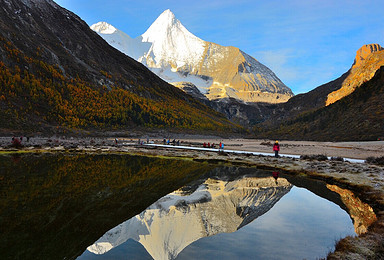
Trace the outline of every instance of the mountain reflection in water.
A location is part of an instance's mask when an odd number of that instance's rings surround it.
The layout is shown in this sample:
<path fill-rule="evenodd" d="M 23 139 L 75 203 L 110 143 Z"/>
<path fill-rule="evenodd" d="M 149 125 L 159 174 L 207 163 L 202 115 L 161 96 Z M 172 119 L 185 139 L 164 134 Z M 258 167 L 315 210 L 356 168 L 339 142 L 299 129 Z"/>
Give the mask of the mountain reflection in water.
<path fill-rule="evenodd" d="M 246 258 L 267 259 L 306 258 L 325 257 L 327 253 L 333 249 L 335 241 L 348 235 L 356 235 L 352 222 L 354 221 L 357 234 L 372 222 L 360 220 L 364 217 L 356 213 L 355 204 L 345 204 L 347 191 L 343 190 L 346 195 L 341 194 L 337 187 L 327 185 L 323 182 L 282 175 L 275 172 L 252 171 L 234 167 L 220 167 L 210 172 L 210 177 L 193 183 L 163 197 L 139 214 L 107 232 L 84 252 L 78 259 L 86 259 L 104 255 L 114 258 L 124 258 L 128 253 L 133 256 L 135 251 L 142 257 L 158 259 L 230 259 L 242 256 Z M 374 211 L 368 210 L 364 219 L 375 219 Z M 367 207 L 367 204 L 360 203 L 357 208 Z M 291 183 L 308 188 L 304 189 L 295 187 Z M 273 207 L 281 200 L 278 207 Z M 315 194 L 328 198 L 324 199 Z M 144 248 L 148 253 L 143 253 Z"/>
<path fill-rule="evenodd" d="M 96 254 L 103 254 L 125 242 L 129 239 L 135 240 L 142 244 L 151 256 L 155 259 L 174 259 L 186 247 L 198 239 L 222 233 L 229 233 L 234 232 L 270 210 L 283 196 L 289 192 L 292 186 L 286 179 L 280 177 L 277 183 L 272 177 L 246 177 L 231 181 L 209 178 L 200 185 L 193 192 L 184 190 L 179 190 L 163 197 L 140 214 L 132 218 L 109 231 L 87 249 Z"/>
<path fill-rule="evenodd" d="M 272 172 L 252 168 L 230 167 L 190 161 L 121 155 L 61 154 L 52 154 L 10 155 L 0 156 L 1 181 L 0 212 L 0 254 L 3 259 L 74 259 L 80 255 L 80 259 L 95 259 L 99 258 L 120 259 L 168 258 L 195 259 L 271 258 L 276 259 L 321 257 L 333 248 L 335 241 L 348 235 L 354 235 L 351 217 L 359 234 L 365 230 L 376 217 L 372 209 L 353 196 L 352 192 L 298 175 L 282 175 L 273 177 Z M 117 233 L 107 232 L 110 236 L 96 240 L 112 227 Z M 107 253 L 97 255 L 86 250 L 87 246 L 96 253 Z M 292 256 L 284 250 L 294 251 Z M 304 248 L 311 250 L 303 253 Z"/>

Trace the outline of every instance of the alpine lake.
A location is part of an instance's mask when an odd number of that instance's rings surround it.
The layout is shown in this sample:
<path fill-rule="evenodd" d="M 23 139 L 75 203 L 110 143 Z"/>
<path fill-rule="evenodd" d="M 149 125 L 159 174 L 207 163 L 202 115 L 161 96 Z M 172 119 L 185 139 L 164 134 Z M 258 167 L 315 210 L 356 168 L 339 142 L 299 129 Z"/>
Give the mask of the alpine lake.
<path fill-rule="evenodd" d="M 316 180 L 247 167 L 219 165 L 185 159 L 173 159 L 115 154 L 52 153 L 48 154 L 9 154 L 0 156 L 0 192 L 0 254 L 2 259 L 313 259 L 326 258 L 328 252 L 333 251 L 335 243 L 342 238 L 363 233 L 376 218 L 371 208 L 359 200 L 351 191 Z"/>

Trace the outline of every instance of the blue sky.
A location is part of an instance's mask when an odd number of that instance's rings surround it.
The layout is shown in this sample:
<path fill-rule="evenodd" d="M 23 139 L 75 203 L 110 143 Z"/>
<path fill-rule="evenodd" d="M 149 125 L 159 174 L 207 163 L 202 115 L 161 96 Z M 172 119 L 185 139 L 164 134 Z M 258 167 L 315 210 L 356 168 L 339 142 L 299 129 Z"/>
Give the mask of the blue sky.
<path fill-rule="evenodd" d="M 320 85 L 335 79 L 345 72 L 351 67 L 357 50 L 365 44 L 378 43 L 384 46 L 384 2 L 380 0 L 336 0 L 272 0 L 268 1 L 248 0 L 196 0 L 192 1 L 172 0 L 148 0 L 142 1 L 120 0 L 54 0 L 60 5 L 77 14 L 90 25 L 100 21 L 104 21 L 109 23 L 133 37 L 141 35 L 165 9 L 170 9 L 181 22 L 191 33 L 204 40 L 227 46 L 234 46 L 249 54 L 273 70 L 280 79 L 297 94 L 307 92 Z"/>

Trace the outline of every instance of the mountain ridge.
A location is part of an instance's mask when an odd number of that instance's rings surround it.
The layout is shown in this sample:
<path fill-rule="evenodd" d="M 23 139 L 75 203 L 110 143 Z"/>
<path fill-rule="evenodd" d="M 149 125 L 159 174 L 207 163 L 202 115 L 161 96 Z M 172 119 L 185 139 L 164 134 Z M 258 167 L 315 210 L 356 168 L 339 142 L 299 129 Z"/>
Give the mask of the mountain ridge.
<path fill-rule="evenodd" d="M 129 36 L 123 39 L 117 35 L 117 39 L 113 39 L 113 33 L 104 33 L 97 25 L 101 23 L 90 26 L 100 35 L 113 46 L 121 51 L 146 65 L 156 74 L 168 82 L 192 82 L 204 94 L 211 100 L 230 97 L 248 102 L 263 102 L 278 103 L 287 101 L 294 93 L 268 68 L 249 55 L 237 48 L 232 46 L 226 47 L 200 39 L 187 30 L 169 9 L 162 13 L 142 35 L 135 38 L 136 48 L 131 49 L 133 41 Z M 136 50 L 141 49 L 142 55 L 138 58 Z M 142 46 L 143 42 L 152 46 L 146 46 L 146 51 Z"/>
<path fill-rule="evenodd" d="M 283 120 L 277 124 L 260 125 L 255 127 L 258 138 L 271 138 L 297 140 L 336 141 L 372 141 L 384 139 L 384 112 L 382 104 L 384 97 L 384 65 L 375 72 L 375 76 L 357 88 L 350 94 L 332 104 L 315 109 L 305 111 L 289 118 Z M 343 75 L 344 79 L 348 74 L 347 73 Z M 269 123 L 274 120 L 270 119 Z"/>
<path fill-rule="evenodd" d="M 284 126 L 293 124 L 292 122 L 301 118 L 316 114 L 318 110 L 322 110 L 324 107 L 329 106 L 342 100 L 347 98 L 360 88 L 365 83 L 369 82 L 384 63 L 384 51 L 379 44 L 366 44 L 357 50 L 355 59 L 350 69 L 338 78 L 313 89 L 309 92 L 297 95 L 293 97 L 285 103 L 275 105 L 275 106 L 264 107 L 264 122 L 260 122 L 256 128 L 263 133 L 264 129 L 271 128 L 275 130 L 269 132 L 278 131 L 275 129 L 281 127 L 286 130 Z M 310 125 L 315 124 L 309 120 L 305 120 Z M 332 138 L 339 140 L 336 138 L 346 138 L 341 136 Z M 301 125 L 300 128 L 308 128 Z M 376 117 L 372 115 L 369 117 L 373 118 Z M 297 138 L 303 134 L 298 134 Z M 297 132 L 292 130 L 288 131 Z"/>

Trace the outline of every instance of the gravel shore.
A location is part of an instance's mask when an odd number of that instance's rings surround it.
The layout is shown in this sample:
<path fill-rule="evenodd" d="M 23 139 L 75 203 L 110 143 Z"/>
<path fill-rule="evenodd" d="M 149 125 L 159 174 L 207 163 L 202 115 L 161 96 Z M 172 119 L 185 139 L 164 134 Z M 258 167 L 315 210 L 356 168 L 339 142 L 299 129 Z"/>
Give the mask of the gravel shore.
<path fill-rule="evenodd" d="M 369 157 L 380 157 L 384 156 L 384 141 L 356 142 L 325 142 L 303 141 L 291 141 L 281 140 L 280 145 L 282 154 L 303 155 L 325 155 L 329 157 L 340 157 L 345 158 L 360 159 L 364 160 Z M 93 148 L 97 149 L 101 147 L 121 147 L 122 143 L 131 144 L 138 144 L 139 140 L 144 142 L 148 141 L 161 144 L 164 138 L 154 137 L 146 137 L 133 139 L 116 137 L 118 141 L 116 146 L 115 138 L 107 137 L 92 138 L 90 137 L 85 138 L 63 137 L 30 137 L 28 140 L 27 137 L 23 137 L 22 144 L 24 148 L 39 147 L 49 148 L 58 147 L 62 147 L 65 149 L 83 147 Z M 247 151 L 265 153 L 272 153 L 272 146 L 275 140 L 241 139 L 223 139 L 215 137 L 209 137 L 205 138 L 199 137 L 195 138 L 178 136 L 175 138 L 170 138 L 171 141 L 175 140 L 179 140 L 181 145 L 202 147 L 204 142 L 217 145 L 221 142 L 225 144 L 225 149 L 234 150 Z M 10 148 L 12 137 L 0 137 L 0 149 L 5 149 Z"/>

